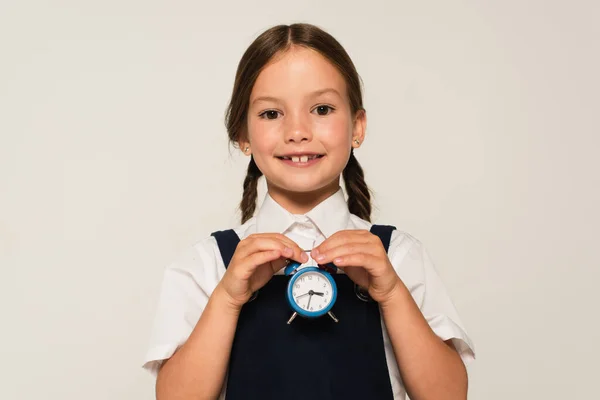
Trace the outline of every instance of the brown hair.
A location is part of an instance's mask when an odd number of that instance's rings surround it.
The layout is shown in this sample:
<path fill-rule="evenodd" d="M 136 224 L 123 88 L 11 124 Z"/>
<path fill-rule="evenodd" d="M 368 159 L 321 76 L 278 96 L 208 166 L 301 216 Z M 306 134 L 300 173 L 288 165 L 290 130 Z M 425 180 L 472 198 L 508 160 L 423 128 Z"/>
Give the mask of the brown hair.
<path fill-rule="evenodd" d="M 278 25 L 267 30 L 257 37 L 242 56 L 238 66 L 231 98 L 226 114 L 225 122 L 230 142 L 236 145 L 247 133 L 247 114 L 251 91 L 262 69 L 276 54 L 287 51 L 293 44 L 315 50 L 331 62 L 339 71 L 345 79 L 352 114 L 356 115 L 358 111 L 363 110 L 362 93 L 359 76 L 351 59 L 339 42 L 328 33 L 313 25 L 299 23 L 290 25 Z M 342 173 L 347 194 L 349 211 L 363 219 L 370 221 L 371 210 L 370 191 L 364 180 L 364 173 L 352 150 L 347 164 Z M 258 181 L 262 174 L 254 160 L 251 156 L 243 186 L 243 197 L 240 204 L 242 213 L 241 222 L 244 223 L 253 216 L 256 206 Z"/>

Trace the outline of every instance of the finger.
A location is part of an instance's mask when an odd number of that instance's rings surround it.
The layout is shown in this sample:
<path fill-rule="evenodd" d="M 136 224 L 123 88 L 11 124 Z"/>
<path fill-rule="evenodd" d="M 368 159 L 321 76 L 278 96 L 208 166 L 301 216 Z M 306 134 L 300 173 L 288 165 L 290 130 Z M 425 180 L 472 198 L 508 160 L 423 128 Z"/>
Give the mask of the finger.
<path fill-rule="evenodd" d="M 242 241 L 236 250 L 234 257 L 242 259 L 248 258 L 253 254 L 257 252 L 276 250 L 286 257 L 292 256 L 294 252 L 283 242 L 277 238 L 271 237 L 264 235 L 251 235 Z"/>
<path fill-rule="evenodd" d="M 256 270 L 260 266 L 266 264 L 272 263 L 274 261 L 282 258 L 280 250 L 269 250 L 257 252 L 244 259 L 238 264 L 236 264 L 238 268 L 235 268 L 241 279 L 248 280 Z"/>
<path fill-rule="evenodd" d="M 375 256 L 379 253 L 378 248 L 369 243 L 351 242 L 346 244 L 331 248 L 325 252 L 320 252 L 314 259 L 320 264 L 326 264 L 332 262 L 337 265 L 334 261 L 336 258 L 343 257 L 353 254 L 358 253 L 363 253 Z"/>
<path fill-rule="evenodd" d="M 367 271 L 372 271 L 374 266 L 380 261 L 380 258 L 371 254 L 363 253 L 354 253 L 334 258 L 334 264 L 339 267 L 343 269 L 350 268 L 362 268 Z"/>
<path fill-rule="evenodd" d="M 369 283 L 369 272 L 363 267 L 340 267 L 349 278 L 355 283 L 362 287 L 368 287 Z"/>
<path fill-rule="evenodd" d="M 292 249 L 293 255 L 287 258 L 303 263 L 308 262 L 309 258 L 305 250 L 301 248 L 298 244 L 289 238 L 282 234 L 275 234 L 275 238 L 276 237 L 288 245 L 288 247 Z"/>
<path fill-rule="evenodd" d="M 270 262 L 270 264 L 273 274 L 274 274 L 282 269 L 288 265 L 288 258 L 282 257 L 279 258 L 274 260 Z"/>
<path fill-rule="evenodd" d="M 309 258 L 305 251 L 299 247 L 299 245 L 284 235 L 275 233 L 267 233 L 265 234 L 255 234 L 251 235 L 246 239 L 247 243 L 245 244 L 246 248 L 242 254 L 249 255 L 253 250 L 256 251 L 256 247 L 252 247 L 255 245 L 260 246 L 257 248 L 263 250 L 266 248 L 260 247 L 265 243 L 261 240 L 269 240 L 281 243 L 281 246 L 273 247 L 282 249 L 282 254 L 284 257 L 292 259 L 301 263 L 308 262 Z M 292 251 L 286 251 L 286 247 L 291 250 Z"/>
<path fill-rule="evenodd" d="M 348 245 L 348 244 L 353 242 L 360 243 L 369 243 L 371 239 L 372 234 L 368 231 L 364 230 L 346 230 L 337 232 L 329 237 L 322 243 L 311 251 L 313 256 L 325 253 L 331 249 L 336 247 Z"/>

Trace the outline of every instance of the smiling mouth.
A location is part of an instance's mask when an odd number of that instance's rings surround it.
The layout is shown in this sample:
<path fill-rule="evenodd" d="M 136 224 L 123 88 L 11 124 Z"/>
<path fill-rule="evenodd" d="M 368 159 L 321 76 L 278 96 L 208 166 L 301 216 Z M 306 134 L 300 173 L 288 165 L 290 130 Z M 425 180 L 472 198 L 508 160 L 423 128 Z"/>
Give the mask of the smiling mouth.
<path fill-rule="evenodd" d="M 304 155 L 300 156 L 281 156 L 277 157 L 278 159 L 291 161 L 295 163 L 305 163 L 315 159 L 321 158 L 325 155 Z"/>

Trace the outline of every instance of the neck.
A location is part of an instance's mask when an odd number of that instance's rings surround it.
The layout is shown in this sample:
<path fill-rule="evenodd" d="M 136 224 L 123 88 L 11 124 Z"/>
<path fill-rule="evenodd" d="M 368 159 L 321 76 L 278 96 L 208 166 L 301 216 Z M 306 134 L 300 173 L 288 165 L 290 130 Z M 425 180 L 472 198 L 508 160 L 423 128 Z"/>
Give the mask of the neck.
<path fill-rule="evenodd" d="M 288 211 L 293 214 L 305 214 L 323 201 L 337 192 L 340 187 L 338 179 L 323 187 L 313 191 L 307 192 L 297 192 L 291 191 L 272 185 L 267 181 L 268 194 L 279 204 Z"/>

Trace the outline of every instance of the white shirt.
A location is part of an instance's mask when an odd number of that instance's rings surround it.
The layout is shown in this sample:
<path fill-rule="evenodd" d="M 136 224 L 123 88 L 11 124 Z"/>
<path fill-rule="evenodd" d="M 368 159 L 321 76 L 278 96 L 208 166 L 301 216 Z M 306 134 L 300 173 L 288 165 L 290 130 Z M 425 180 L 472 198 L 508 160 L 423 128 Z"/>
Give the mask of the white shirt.
<path fill-rule="evenodd" d="M 167 359 L 186 341 L 204 309 L 211 294 L 224 274 L 225 268 L 215 238 L 210 236 L 187 249 L 172 263 L 165 270 L 158 307 L 150 342 L 143 367 L 156 376 L 161 362 Z M 443 340 L 451 339 L 465 364 L 474 359 L 474 346 L 462 325 L 457 312 L 424 247 L 417 239 L 399 230 L 393 230 L 388 253 L 391 263 L 411 294 L 433 331 Z M 241 240 L 254 233 L 281 233 L 293 240 L 303 249 L 313 249 L 337 231 L 353 229 L 370 229 L 372 224 L 349 212 L 342 188 L 304 215 L 294 215 L 283 208 L 267 193 L 258 213 L 242 225 L 234 229 Z M 405 399 L 406 395 L 389 337 L 382 318 L 382 325 L 386 358 L 395 399 Z M 220 398 L 224 400 L 226 388 L 225 382 Z M 311 258 L 305 265 L 317 265 Z"/>

